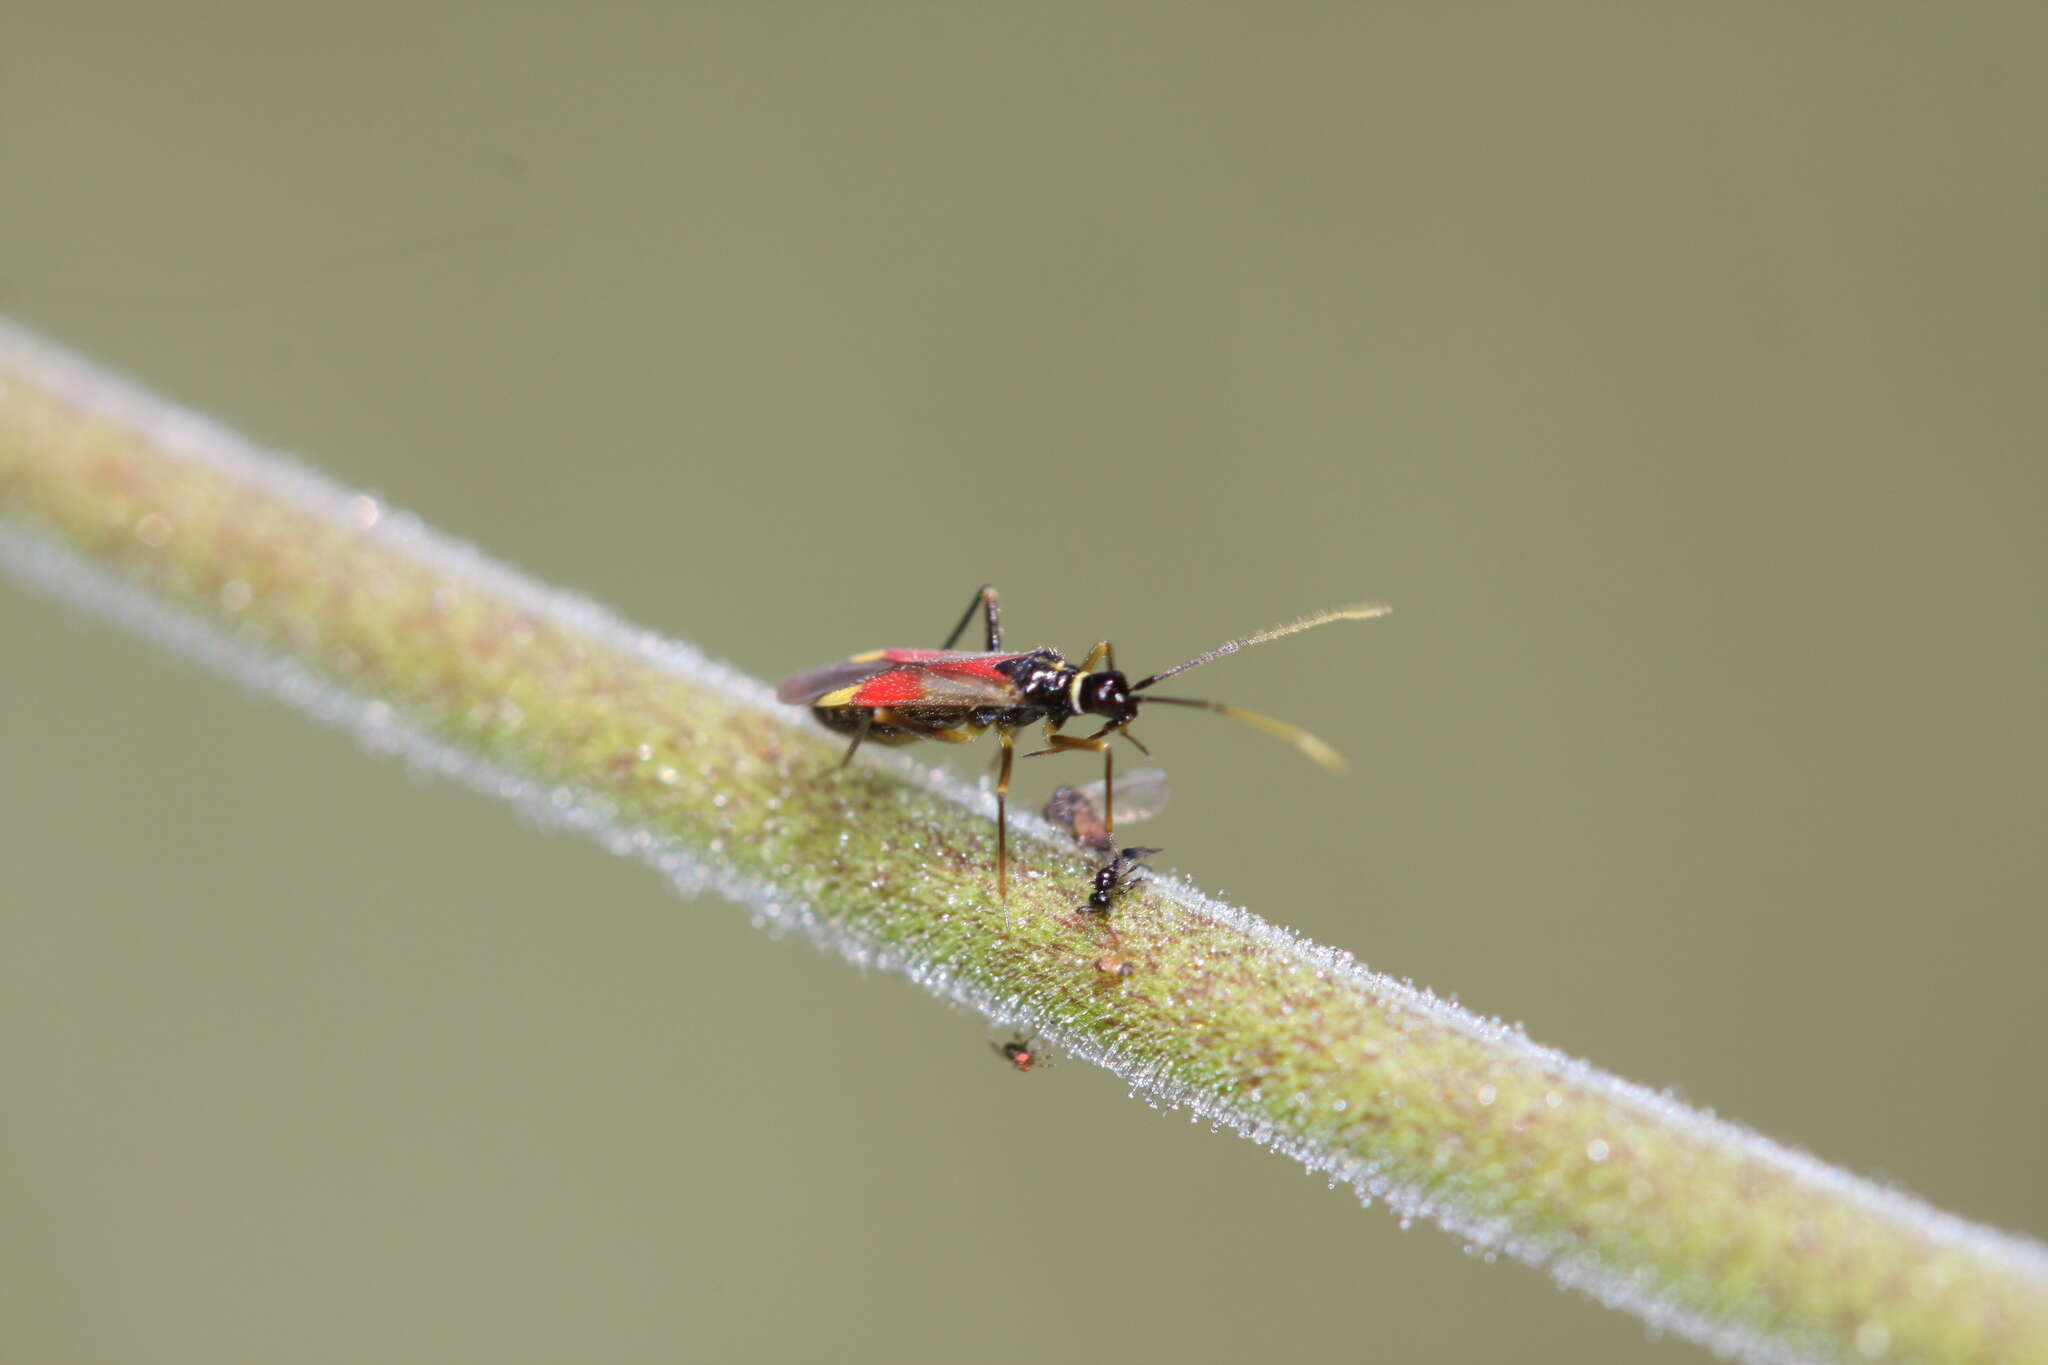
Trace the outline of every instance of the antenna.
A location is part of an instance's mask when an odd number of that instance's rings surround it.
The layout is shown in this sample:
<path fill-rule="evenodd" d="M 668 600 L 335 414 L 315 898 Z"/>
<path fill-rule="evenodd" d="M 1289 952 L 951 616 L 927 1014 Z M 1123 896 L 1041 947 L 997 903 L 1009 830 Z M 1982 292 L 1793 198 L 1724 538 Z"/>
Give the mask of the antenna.
<path fill-rule="evenodd" d="M 1208 709 L 1225 715 L 1290 743 L 1309 758 L 1332 772 L 1343 772 L 1349 763 L 1340 752 L 1305 729 L 1250 710 L 1212 701 L 1162 696 L 1149 696 L 1144 700 L 1148 703 L 1164 703 Z"/>
<path fill-rule="evenodd" d="M 1330 609 L 1226 643 L 1174 667 L 1154 674 L 1131 686 L 1133 694 L 1171 676 L 1248 647 L 1341 620 L 1367 620 L 1388 614 L 1392 608 L 1387 603 L 1370 603 Z M 1153 695 L 1142 701 L 1193 707 L 1217 712 L 1287 742 L 1315 762 L 1333 772 L 1342 772 L 1348 764 L 1339 752 L 1305 729 L 1244 708 L 1207 700 Z"/>
<path fill-rule="evenodd" d="M 1174 675 L 1246 648 L 1341 620 L 1367 620 L 1386 615 L 1392 610 L 1387 603 L 1369 603 L 1330 609 L 1305 616 L 1294 621 L 1228 642 L 1180 664 L 1152 675 L 1132 685 L 1130 691 L 1137 692 Z"/>

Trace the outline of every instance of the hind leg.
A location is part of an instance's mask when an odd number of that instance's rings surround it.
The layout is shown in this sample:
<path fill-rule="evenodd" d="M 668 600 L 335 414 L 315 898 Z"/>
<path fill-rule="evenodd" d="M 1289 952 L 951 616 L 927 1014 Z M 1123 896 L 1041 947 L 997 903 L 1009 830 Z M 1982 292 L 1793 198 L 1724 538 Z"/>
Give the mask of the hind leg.
<path fill-rule="evenodd" d="M 998 811 L 998 874 L 999 898 L 1007 901 L 1007 791 L 1012 771 L 1014 752 L 1013 732 L 1007 727 L 998 729 L 998 738 L 1001 746 L 1000 767 L 996 788 Z"/>
<path fill-rule="evenodd" d="M 995 653 L 1001 651 L 1001 637 L 996 589 L 985 584 L 978 591 L 960 620 L 941 646 L 941 650 L 951 650 L 979 609 L 985 617 L 986 652 Z"/>

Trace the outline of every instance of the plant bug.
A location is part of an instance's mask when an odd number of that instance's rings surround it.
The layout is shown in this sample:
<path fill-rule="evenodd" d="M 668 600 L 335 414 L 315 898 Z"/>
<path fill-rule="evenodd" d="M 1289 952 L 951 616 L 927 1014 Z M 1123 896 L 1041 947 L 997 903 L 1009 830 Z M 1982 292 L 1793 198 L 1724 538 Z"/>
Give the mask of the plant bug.
<path fill-rule="evenodd" d="M 1112 643 L 1100 640 L 1078 666 L 1050 648 L 1003 652 L 996 590 L 983 586 L 939 649 L 880 649 L 797 674 L 777 686 L 780 701 L 812 707 L 813 715 L 830 729 L 852 736 L 842 768 L 867 739 L 895 746 L 926 739 L 964 743 L 993 728 L 1001 744 L 998 780 L 998 896 L 1007 896 L 1007 792 L 1013 764 L 1015 729 L 1043 722 L 1046 747 L 1025 756 L 1076 750 L 1100 753 L 1104 759 L 1104 836 L 1113 832 L 1116 807 L 1111 739 L 1120 735 L 1148 753 L 1128 731 L 1144 703 L 1152 702 L 1214 710 L 1285 740 L 1332 771 L 1344 766 L 1338 753 L 1305 730 L 1263 715 L 1214 701 L 1143 694 L 1157 682 L 1242 649 L 1336 621 L 1371 619 L 1391 610 L 1383 603 L 1329 609 L 1227 643 L 1133 683 L 1116 667 Z M 985 650 L 976 653 L 952 649 L 978 612 L 985 621 Z M 1059 733 L 1063 724 L 1083 714 L 1102 717 L 1102 728 L 1084 739 Z"/>
<path fill-rule="evenodd" d="M 991 1047 L 1017 1071 L 1025 1073 L 1032 1071 L 1039 1061 L 1034 1044 L 1021 1034 L 1009 1041 L 1001 1044 L 991 1043 Z"/>
<path fill-rule="evenodd" d="M 1098 780 L 1080 787 L 1062 786 L 1054 791 L 1042 811 L 1045 819 L 1069 831 L 1080 845 L 1106 855 L 1115 852 L 1109 829 L 1106 783 Z M 1168 796 L 1165 770 L 1150 766 L 1129 772 L 1117 784 L 1114 820 L 1127 824 L 1150 818 L 1164 810 Z"/>

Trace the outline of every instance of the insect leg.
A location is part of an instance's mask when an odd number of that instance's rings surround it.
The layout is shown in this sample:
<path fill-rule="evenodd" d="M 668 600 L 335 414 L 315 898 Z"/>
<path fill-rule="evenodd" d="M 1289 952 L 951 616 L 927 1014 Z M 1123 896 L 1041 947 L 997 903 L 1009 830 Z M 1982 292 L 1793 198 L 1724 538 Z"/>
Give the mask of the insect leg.
<path fill-rule="evenodd" d="M 1101 809 L 1104 819 L 1104 836 L 1113 832 L 1114 809 L 1113 754 L 1110 735 L 1128 733 L 1114 726 L 1109 726 L 1089 737 L 1079 738 L 1059 734 L 1054 724 L 1048 720 L 1046 727 L 1046 747 L 1026 754 L 1026 758 L 1074 750 L 1101 752 L 1105 759 L 1104 798 Z"/>
<path fill-rule="evenodd" d="M 1006 868 L 1007 839 L 1006 812 L 1007 791 L 1012 769 L 1014 746 L 1011 728 L 1005 726 L 997 729 L 1001 748 L 1001 764 L 996 789 L 998 808 L 998 869 L 999 897 L 1006 901 L 1007 893 Z"/>
<path fill-rule="evenodd" d="M 1113 775 L 1114 746 L 1105 742 L 1102 750 L 1105 761 L 1104 798 L 1102 810 L 1104 821 L 1104 837 L 1111 837 L 1114 832 L 1115 807 Z"/>
<path fill-rule="evenodd" d="M 1084 674 L 1096 671 L 1097 665 L 1107 657 L 1110 661 L 1110 667 L 1114 669 L 1113 656 L 1113 648 L 1108 641 L 1098 641 L 1079 666 L 1079 671 Z"/>
<path fill-rule="evenodd" d="M 872 726 L 875 714 L 873 710 L 863 710 L 860 724 L 839 765 L 842 769 L 849 765 L 861 744 L 867 736 Z"/>
<path fill-rule="evenodd" d="M 941 646 L 942 651 L 952 649 L 979 608 L 984 613 L 986 628 L 986 648 L 989 653 L 1001 652 L 1001 639 L 997 593 L 992 586 L 984 585 L 977 592 L 960 620 Z"/>

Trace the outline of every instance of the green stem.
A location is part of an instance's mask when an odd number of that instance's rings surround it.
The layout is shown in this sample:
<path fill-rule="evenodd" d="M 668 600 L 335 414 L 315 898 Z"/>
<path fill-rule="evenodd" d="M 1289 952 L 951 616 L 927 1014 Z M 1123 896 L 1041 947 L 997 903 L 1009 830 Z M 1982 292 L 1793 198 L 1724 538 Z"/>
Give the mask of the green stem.
<path fill-rule="evenodd" d="M 1600 1072 L 1168 880 L 1148 880 L 1118 905 L 1116 943 L 1073 916 L 1088 870 L 1075 851 L 1026 818 L 1013 841 L 1010 905 L 995 899 L 988 800 L 893 758 L 831 774 L 840 744 L 748 680 L 491 563 L 368 498 L 338 488 L 0 322 L 0 564 L 416 760 L 564 819 L 660 866 L 686 888 L 712 887 L 837 948 L 1111 1068 L 1157 1101 L 1188 1107 L 1470 1241 L 1548 1268 L 1557 1279 L 1675 1332 L 1754 1359 L 2048 1361 L 2048 1256 L 2036 1243 L 1962 1222 Z"/>

